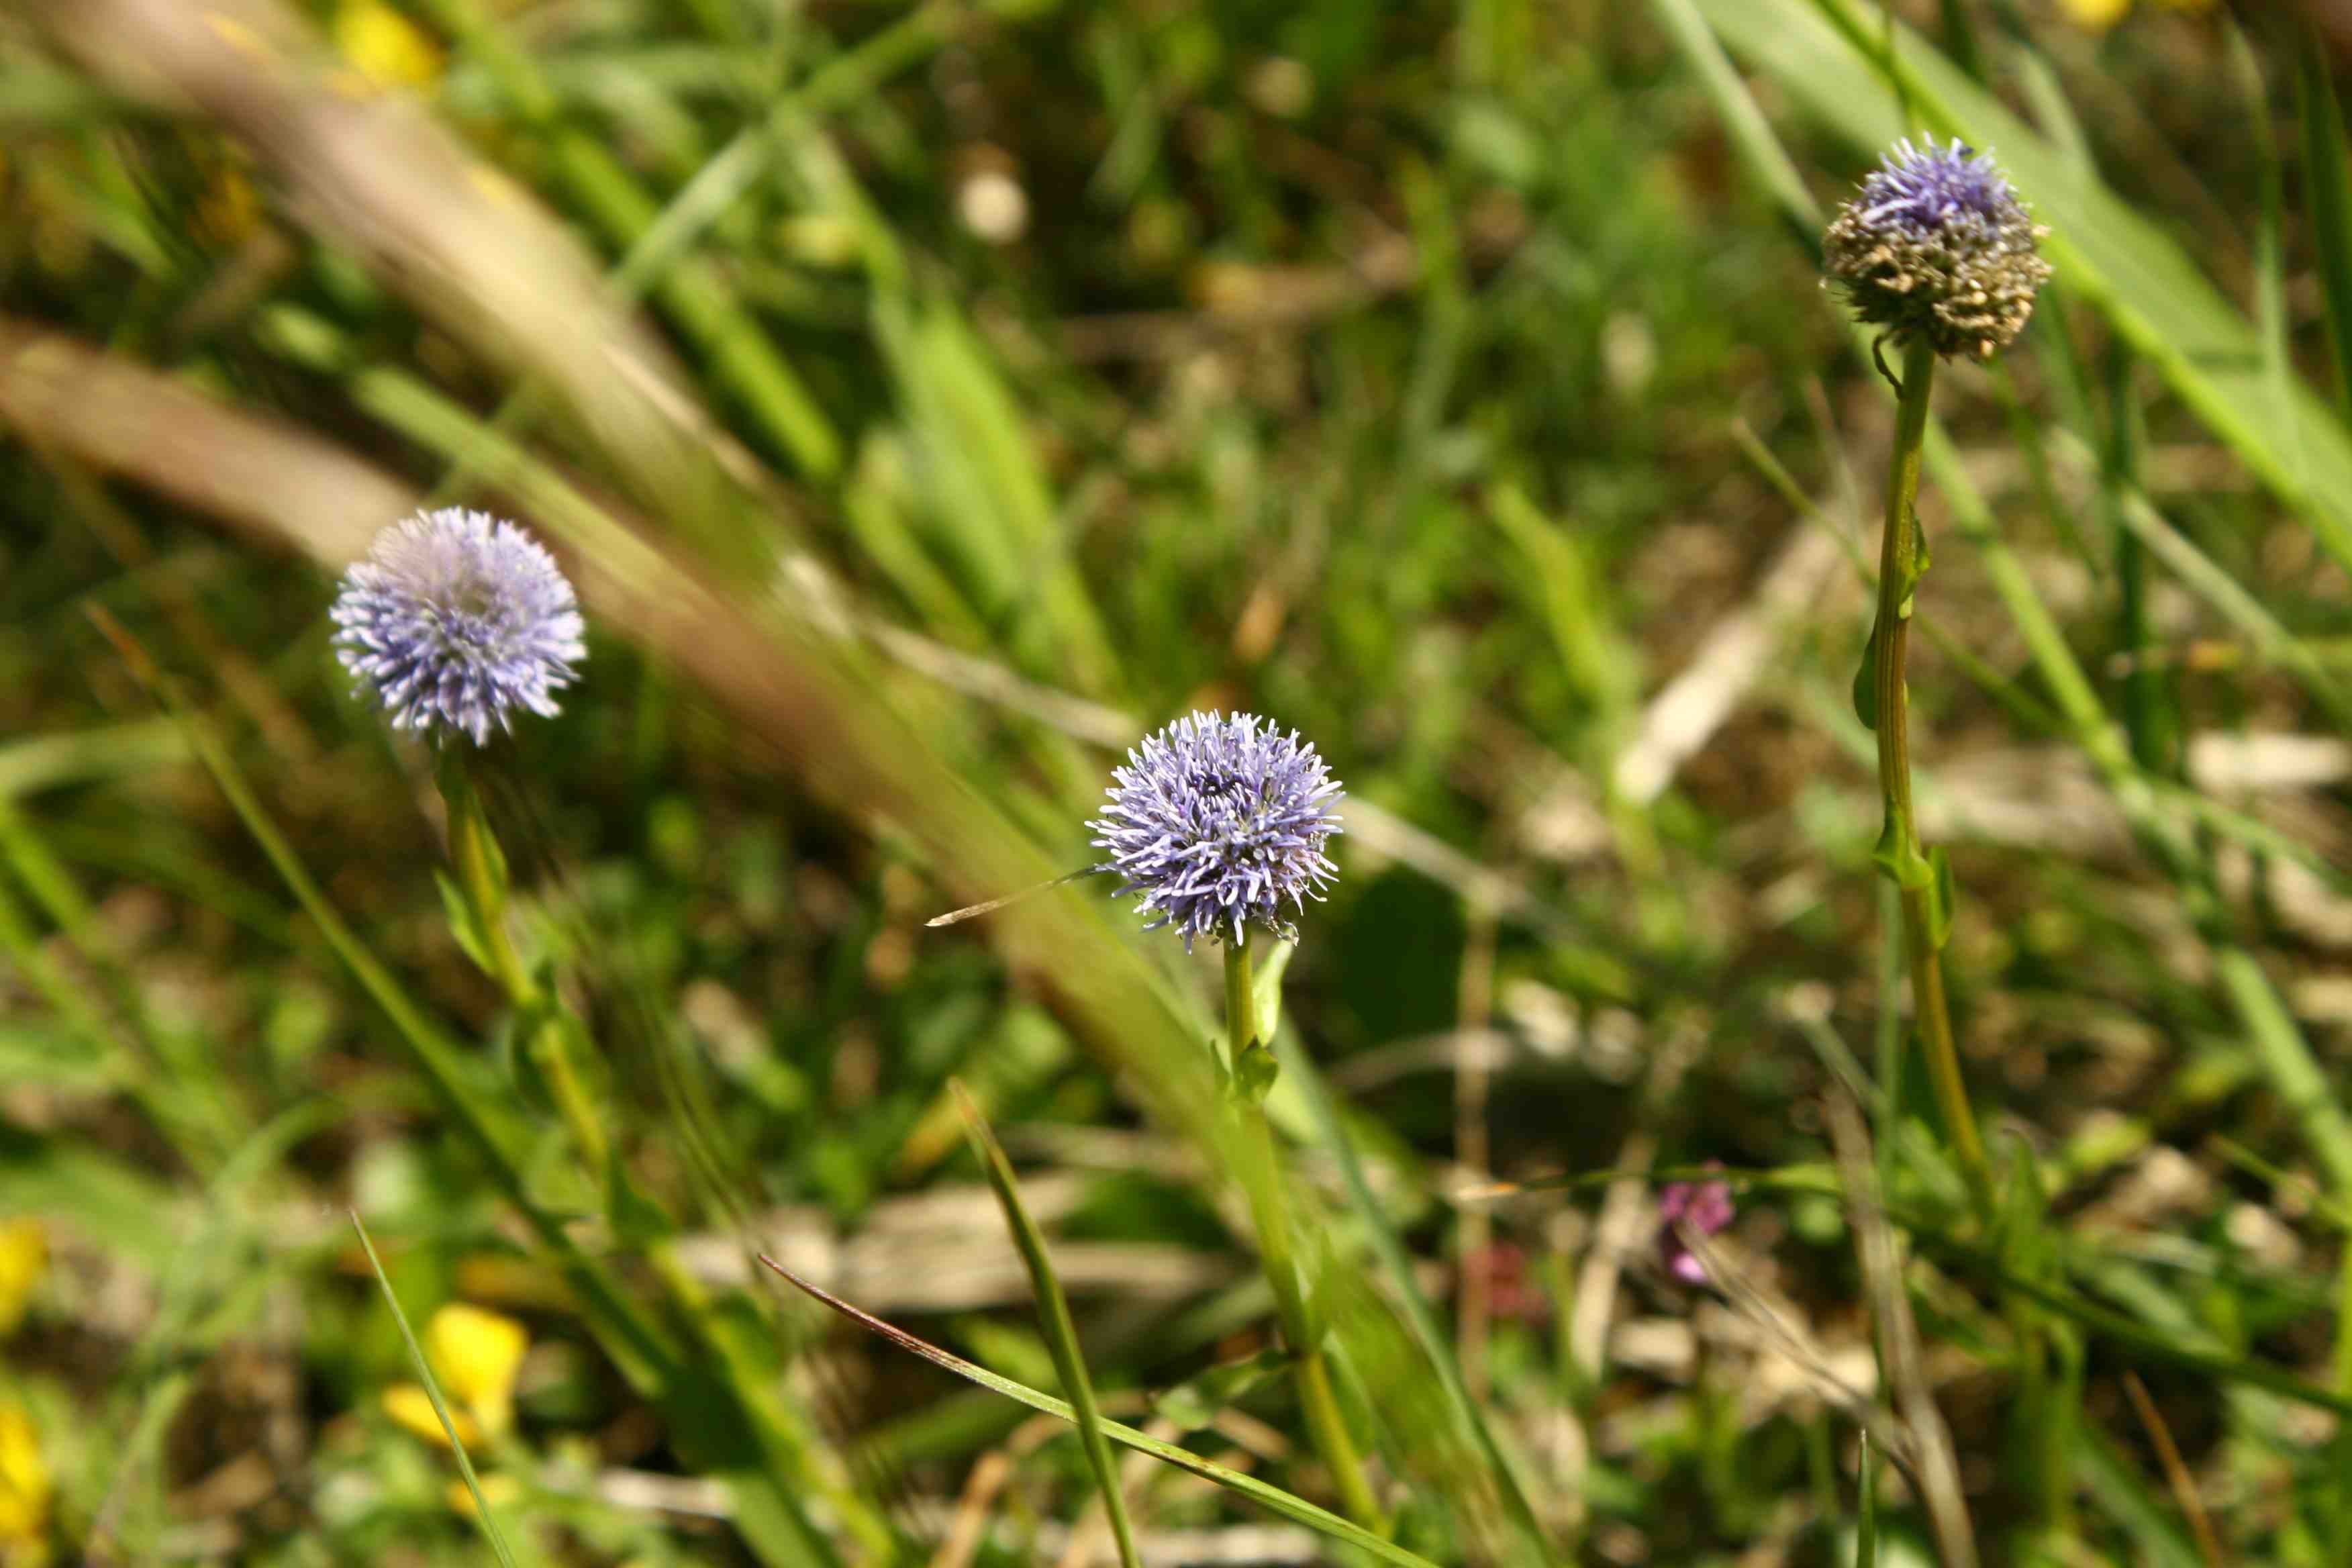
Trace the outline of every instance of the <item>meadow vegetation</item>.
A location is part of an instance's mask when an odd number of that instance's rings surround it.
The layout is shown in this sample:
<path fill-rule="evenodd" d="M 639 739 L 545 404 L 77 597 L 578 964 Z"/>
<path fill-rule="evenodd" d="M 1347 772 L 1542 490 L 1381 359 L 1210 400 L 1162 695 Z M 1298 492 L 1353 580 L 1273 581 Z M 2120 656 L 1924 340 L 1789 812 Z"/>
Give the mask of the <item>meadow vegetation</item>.
<path fill-rule="evenodd" d="M 2320 1565 L 2352 1558 L 2352 168 L 2341 104 L 2352 18 L 2340 5 L 1769 0 L 22 0 L 0 12 L 0 1563 L 1014 1565 L 1107 1563 Z M 1884 341 L 1822 283 L 1823 232 L 1891 146 L 1988 148 L 2026 204 L 2052 274 L 2015 342 Z M 533 581 L 538 662 L 394 727 L 352 649 L 414 630 L 403 605 L 334 606 L 384 528 L 446 506 L 515 520 L 578 591 Z M 1279 798 L 1283 874 L 1237 946 L 1160 844 L 1161 793 L 1228 829 L 1236 767 Z M 1188 713 L 1257 714 L 1295 743 L 1206 726 L 1129 755 Z M 1157 931 L 1094 865 L 1108 856 L 1179 921 Z"/>

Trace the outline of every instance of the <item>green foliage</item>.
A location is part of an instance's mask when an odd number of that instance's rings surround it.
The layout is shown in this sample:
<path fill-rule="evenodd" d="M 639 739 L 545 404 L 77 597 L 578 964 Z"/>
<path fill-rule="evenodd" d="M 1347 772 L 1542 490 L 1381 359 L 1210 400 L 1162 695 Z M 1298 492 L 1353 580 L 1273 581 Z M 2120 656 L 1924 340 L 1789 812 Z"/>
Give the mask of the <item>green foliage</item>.
<path fill-rule="evenodd" d="M 2095 37 L 2059 7 L 1858 0 L 775 6 L 743 0 L 212 0 L 36 5 L 0 20 L 0 1561 L 1028 1564 L 1056 1560 L 1127 1478 L 1131 1561 L 1233 1552 L 1416 1564 L 1927 1561 L 1937 1443 L 1969 1479 L 1967 1523 L 1985 1561 L 2337 1562 L 2352 1535 L 2352 198 L 2334 45 L 2317 27 L 2146 6 Z M 1952 1134 L 1950 1091 L 1912 1060 L 1881 842 L 1872 539 L 1891 393 L 1813 268 L 1822 213 L 1895 136 L 1928 130 L 1993 149 L 2049 229 L 2059 274 L 2025 337 L 1991 370 L 1954 368 L 1921 425 L 1920 538 L 1898 585 L 1918 843 L 1885 841 L 1948 989 L 1961 1104 L 1997 1152 L 1979 1174 Z M 1228 994 L 1084 876 L 949 929 L 922 922 L 1091 863 L 1083 826 L 1108 767 L 1145 731 L 1192 706 L 1263 712 L 1316 742 L 1349 791 L 1341 880 Z M 429 499 L 525 521 L 562 554 L 591 622 L 591 655 L 563 711 L 438 771 L 352 698 L 326 648 L 333 574 L 394 514 Z M 432 1358 L 405 1335 L 451 1304 L 488 1307 L 524 1326 L 511 1425 L 463 1449 L 387 1414 Z M 1662 1267 L 1649 1204 L 1719 1160 L 1740 1198 L 1719 1279 L 1692 1289 Z M 763 1252 L 874 1331 L 836 1321 L 754 1262 Z M 1825 1128 L 1851 1099 L 1869 1147 L 1834 1149 Z"/>

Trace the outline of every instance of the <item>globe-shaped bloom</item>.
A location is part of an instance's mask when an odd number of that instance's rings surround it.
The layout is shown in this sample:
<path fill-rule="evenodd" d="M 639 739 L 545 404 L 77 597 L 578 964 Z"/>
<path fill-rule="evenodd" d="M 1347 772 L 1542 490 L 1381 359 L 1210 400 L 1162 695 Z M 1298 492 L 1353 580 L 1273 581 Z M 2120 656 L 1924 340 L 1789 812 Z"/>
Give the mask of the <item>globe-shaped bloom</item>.
<path fill-rule="evenodd" d="M 367 559 L 350 568 L 332 611 L 338 658 L 389 714 L 395 728 L 460 731 L 485 744 L 493 726 L 507 730 L 517 708 L 551 717 L 559 710 L 553 693 L 571 684 L 584 653 L 583 624 L 572 586 L 550 553 L 518 525 L 474 510 L 448 509 L 412 516 L 378 534 Z"/>
<path fill-rule="evenodd" d="M 1313 747 L 1251 715 L 1209 712 L 1180 718 L 1129 752 L 1128 765 L 1117 768 L 1100 816 L 1087 824 L 1095 844 L 1110 857 L 1098 869 L 1118 872 L 1125 881 L 1118 892 L 1138 894 L 1138 912 L 1153 915 L 1146 930 L 1172 925 L 1190 949 L 1196 937 L 1215 934 L 1242 945 L 1252 924 L 1286 939 L 1296 933 L 1284 910 L 1300 909 L 1337 875 L 1323 846 L 1341 826 L 1330 809 L 1341 799 L 1340 787 Z"/>
<path fill-rule="evenodd" d="M 2034 223 L 2010 183 L 1991 160 L 1956 141 L 1946 147 L 1927 137 L 1924 150 L 1905 140 L 1890 152 L 1832 222 L 1824 238 L 1828 282 L 1841 290 L 1863 321 L 1887 328 L 1898 341 L 1923 339 L 1940 354 L 1986 360 L 2013 341 L 2028 322 L 2038 290 L 2052 270 L 2035 248 L 2047 231 Z"/>

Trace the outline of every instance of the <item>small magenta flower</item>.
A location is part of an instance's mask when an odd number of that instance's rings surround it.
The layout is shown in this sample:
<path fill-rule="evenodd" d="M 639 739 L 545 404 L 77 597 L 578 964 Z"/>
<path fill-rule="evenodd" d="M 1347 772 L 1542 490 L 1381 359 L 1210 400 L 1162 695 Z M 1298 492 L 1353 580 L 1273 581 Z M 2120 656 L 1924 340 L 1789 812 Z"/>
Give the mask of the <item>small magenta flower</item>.
<path fill-rule="evenodd" d="M 1703 1237 L 1712 1237 L 1728 1226 L 1736 1215 L 1729 1184 L 1719 1180 L 1698 1183 L 1672 1183 L 1664 1189 L 1658 1200 L 1661 1226 L 1659 1237 L 1660 1260 L 1673 1276 L 1693 1285 L 1706 1284 L 1707 1277 L 1704 1264 L 1683 1241 L 1677 1227 L 1684 1225 Z M 1719 1170 L 1721 1162 L 1708 1161 L 1707 1168 Z"/>
<path fill-rule="evenodd" d="M 1887 328 L 1898 341 L 1923 337 L 1939 354 L 1988 360 L 2021 332 L 2050 268 L 2035 248 L 2047 231 L 2034 223 L 2011 184 L 1991 160 L 1956 141 L 1940 148 L 1930 136 L 1923 150 L 1902 141 L 1862 184 L 1860 194 L 1842 209 L 1824 237 L 1828 281 L 1842 292 L 1863 321 Z"/>
<path fill-rule="evenodd" d="M 484 745 L 493 724 L 508 730 L 515 708 L 551 717 L 560 710 L 552 694 L 572 683 L 585 654 L 583 622 L 572 586 L 550 553 L 518 525 L 474 510 L 446 509 L 411 517 L 380 532 L 366 560 L 350 568 L 332 611 L 337 653 L 345 667 L 390 714 L 394 728 L 459 730 Z"/>
<path fill-rule="evenodd" d="M 1146 930 L 1171 925 L 1183 937 L 1188 952 L 1200 936 L 1219 934 L 1240 946 L 1252 922 L 1284 939 L 1296 935 L 1283 905 L 1297 910 L 1337 876 L 1323 846 L 1341 826 L 1330 811 L 1342 795 L 1316 749 L 1250 715 L 1212 712 L 1180 718 L 1129 752 L 1129 765 L 1117 768 L 1100 816 L 1087 825 L 1110 858 L 1097 869 L 1118 872 L 1125 879 L 1119 894 L 1139 893 L 1138 912 L 1154 915 Z"/>

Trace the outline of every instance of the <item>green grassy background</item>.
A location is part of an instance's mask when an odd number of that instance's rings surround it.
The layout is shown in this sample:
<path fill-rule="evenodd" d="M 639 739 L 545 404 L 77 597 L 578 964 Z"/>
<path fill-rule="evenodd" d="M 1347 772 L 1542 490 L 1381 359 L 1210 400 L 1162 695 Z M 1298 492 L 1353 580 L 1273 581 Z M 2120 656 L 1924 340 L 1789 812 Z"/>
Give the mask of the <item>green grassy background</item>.
<path fill-rule="evenodd" d="M 1038 1563 L 1110 1547 L 1077 1438 L 822 1314 L 751 1264 L 761 1250 L 876 1315 L 1024 1384 L 1060 1386 L 1017 1251 L 954 1111 L 952 1077 L 985 1107 L 1047 1240 L 1107 1414 L 1333 1507 L 1282 1374 L 1191 1380 L 1275 1343 L 1248 1215 L 1203 1092 L 1216 960 L 1140 933 L 1097 880 L 945 931 L 926 918 L 1086 863 L 1084 820 L 1118 751 L 1188 708 L 1247 708 L 1315 741 L 1349 789 L 1340 879 L 1284 977 L 1286 1068 L 1272 1105 L 1392 1538 L 1436 1563 L 1765 1563 L 1936 1560 L 1919 1476 L 1946 1447 L 1984 1562 L 2323 1563 L 2352 1542 L 2352 1372 L 2334 1303 L 2352 1158 L 2336 1067 L 2352 1042 L 2352 204 L 2326 19 L 2144 6 L 2102 34 L 2041 5 L 1733 0 L 770 5 L 752 0 L 31 0 L 0 20 L 0 1562 L 488 1563 L 448 1454 L 385 1405 L 417 1372 L 345 1213 L 356 1208 L 413 1322 L 463 1301 L 524 1326 L 512 1423 L 468 1447 L 521 1563 Z M 1942 377 L 1912 689 L 1922 808 L 1960 889 L 1948 967 L 1971 1088 L 2004 1178 L 2000 1223 L 1978 1222 L 1891 1015 L 1870 736 L 1852 711 L 1892 402 L 1813 268 L 1821 216 L 1911 126 L 1992 146 L 2050 226 L 2058 278 L 2005 362 Z M 452 937 L 430 761 L 352 698 L 326 645 L 335 569 L 425 499 L 517 515 L 554 542 L 583 586 L 592 653 L 564 713 L 492 747 L 484 792 L 516 874 L 515 929 L 585 1031 L 615 1170 L 585 1166 L 551 1105 L 513 1009 Z M 1150 1563 L 1358 1561 L 1245 1499 L 1128 1455 L 1129 1510 Z M 1660 1269 L 1649 1176 L 1714 1161 L 1751 1175 L 1706 1290 Z M 1851 1204 L 1872 1172 L 1902 1263 L 1874 1274 Z M 1916 1363 L 1873 1348 L 1899 1294 L 1917 1324 Z M 1862 1425 L 1896 1443 L 1864 1507 Z"/>

